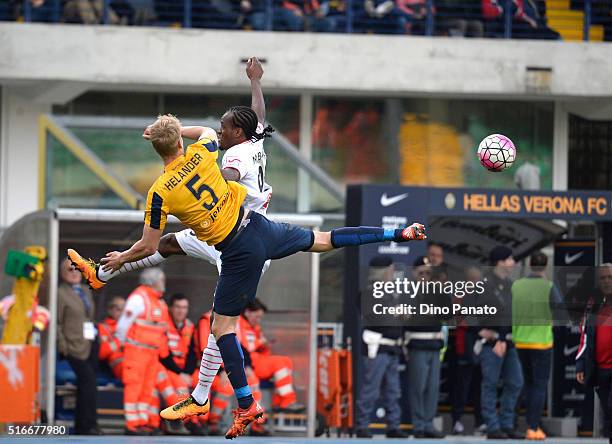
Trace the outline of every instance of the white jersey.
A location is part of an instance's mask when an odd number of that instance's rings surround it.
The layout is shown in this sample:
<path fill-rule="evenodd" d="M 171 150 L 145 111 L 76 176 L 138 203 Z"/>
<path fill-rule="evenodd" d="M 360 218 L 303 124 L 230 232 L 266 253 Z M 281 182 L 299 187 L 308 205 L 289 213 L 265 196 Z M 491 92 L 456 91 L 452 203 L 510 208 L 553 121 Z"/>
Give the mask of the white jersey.
<path fill-rule="evenodd" d="M 272 187 L 265 181 L 266 167 L 266 155 L 263 145 L 263 139 L 254 142 L 247 141 L 229 148 L 224 154 L 222 162 L 222 169 L 229 168 L 236 170 L 239 173 L 240 177 L 238 182 L 247 188 L 247 194 L 244 202 L 244 206 L 249 209 L 259 213 L 265 215 L 272 195 Z M 263 125 L 259 123 L 257 129 L 258 134 L 263 131 Z"/>
<path fill-rule="evenodd" d="M 247 195 L 244 202 L 246 208 L 266 216 L 268 205 L 272 195 L 272 187 L 265 182 L 266 162 L 266 156 L 263 146 L 263 139 L 255 142 L 247 141 L 229 148 L 224 155 L 222 162 L 222 168 L 232 168 L 240 174 L 239 182 L 247 188 Z M 186 229 L 174 234 L 182 250 L 189 256 L 208 261 L 216 266 L 221 272 L 221 253 L 211 246 L 197 238 L 191 229 Z M 271 260 L 267 260 L 262 270 L 262 275 L 267 270 Z M 258 134 L 263 131 L 263 125 L 259 123 L 257 129 Z"/>

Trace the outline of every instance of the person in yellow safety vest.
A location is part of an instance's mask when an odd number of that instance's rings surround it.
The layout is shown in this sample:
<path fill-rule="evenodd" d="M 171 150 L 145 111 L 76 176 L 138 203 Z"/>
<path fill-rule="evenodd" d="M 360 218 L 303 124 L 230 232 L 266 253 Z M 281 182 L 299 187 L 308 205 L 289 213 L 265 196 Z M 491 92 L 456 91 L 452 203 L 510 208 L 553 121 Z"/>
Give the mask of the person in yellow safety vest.
<path fill-rule="evenodd" d="M 159 425 L 158 401 L 154 399 L 156 378 L 160 363 L 180 374 L 180 369 L 176 366 L 169 353 L 166 333 L 168 329 L 169 320 L 167 307 L 162 298 L 165 288 L 165 275 L 160 268 L 149 268 L 140 274 L 140 285 L 129 295 L 123 312 L 118 322 L 116 335 L 124 345 L 124 358 L 122 379 L 124 384 L 124 412 L 126 420 L 126 434 L 157 434 Z"/>
<path fill-rule="evenodd" d="M 107 317 L 98 324 L 99 342 L 99 354 L 98 352 L 99 361 L 107 363 L 114 377 L 118 379 L 122 379 L 123 363 L 123 352 L 122 345 L 116 335 L 117 324 L 125 305 L 125 298 L 121 296 L 113 296 L 110 300 L 107 307 Z"/>

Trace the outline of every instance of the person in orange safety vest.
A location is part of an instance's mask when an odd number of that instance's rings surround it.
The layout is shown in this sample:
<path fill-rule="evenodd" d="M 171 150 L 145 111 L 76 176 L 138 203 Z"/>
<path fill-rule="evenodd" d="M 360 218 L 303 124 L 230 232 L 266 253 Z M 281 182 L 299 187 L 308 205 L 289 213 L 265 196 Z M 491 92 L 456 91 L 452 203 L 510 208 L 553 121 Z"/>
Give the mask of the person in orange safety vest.
<path fill-rule="evenodd" d="M 167 333 L 169 351 L 175 364 L 181 369 L 181 373 L 176 373 L 161 366 L 157 378 L 157 389 L 161 394 L 165 402 L 169 406 L 190 395 L 192 384 L 192 375 L 197 366 L 194 341 L 195 337 L 195 325 L 188 319 L 189 301 L 185 294 L 174 294 L 170 299 L 169 306 L 170 323 Z M 204 435 L 205 431 L 198 416 L 187 419 L 184 423 L 187 429 L 194 435 Z"/>
<path fill-rule="evenodd" d="M 110 300 L 107 307 L 107 317 L 98 324 L 99 344 L 99 352 L 98 356 L 100 361 L 108 364 L 114 377 L 118 379 L 122 379 L 123 363 L 123 355 L 122 344 L 116 336 L 117 323 L 125 306 L 125 298 L 121 296 L 113 296 Z"/>
<path fill-rule="evenodd" d="M 123 312 L 118 322 L 116 335 L 124 345 L 124 356 L 122 380 L 124 385 L 124 410 L 127 434 L 152 434 L 160 425 L 158 401 L 154 399 L 156 379 L 160 363 L 179 374 L 180 370 L 170 355 L 166 333 L 168 329 L 169 319 L 167 307 L 162 298 L 165 288 L 165 275 L 160 268 L 148 268 L 140 274 L 140 285 L 129 295 Z"/>
<path fill-rule="evenodd" d="M 220 432 L 220 422 L 226 412 L 232 408 L 234 396 L 233 389 L 222 365 L 218 374 L 215 378 L 211 387 L 211 408 L 209 413 L 206 417 L 201 419 L 208 421 L 209 434 L 213 435 Z M 211 318 L 212 310 L 203 314 L 197 322 L 194 344 L 194 348 L 197 353 L 197 361 L 201 360 L 202 352 L 206 346 L 210 332 Z M 243 351 L 245 363 L 245 369 L 248 383 L 255 401 L 260 403 L 262 396 L 259 386 L 259 380 L 252 369 L 252 365 L 248 351 L 243 346 Z M 250 436 L 269 436 L 264 424 L 253 422 L 251 426 Z M 199 368 L 197 368 L 193 375 L 193 385 L 197 384 Z"/>
<path fill-rule="evenodd" d="M 260 380 L 270 380 L 274 382 L 275 391 L 272 402 L 273 409 L 295 412 L 304 411 L 304 405 L 297 403 L 296 395 L 293 384 L 292 370 L 293 366 L 291 359 L 287 356 L 271 354 L 270 344 L 263 334 L 261 327 L 261 320 L 267 308 L 260 300 L 256 299 L 245 307 L 239 319 L 236 334 L 242 345 L 250 354 L 254 372 Z"/>

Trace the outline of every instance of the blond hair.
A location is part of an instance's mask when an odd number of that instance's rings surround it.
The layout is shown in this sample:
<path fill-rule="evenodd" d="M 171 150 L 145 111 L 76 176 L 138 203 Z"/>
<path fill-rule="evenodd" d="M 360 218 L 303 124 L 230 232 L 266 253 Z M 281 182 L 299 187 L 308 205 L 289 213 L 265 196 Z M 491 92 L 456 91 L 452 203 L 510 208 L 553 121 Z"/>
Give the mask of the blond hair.
<path fill-rule="evenodd" d="M 150 137 L 150 141 L 158 154 L 163 158 L 168 157 L 176 153 L 181 135 L 181 124 L 178 118 L 171 114 L 159 115 L 156 122 L 149 127 Z"/>

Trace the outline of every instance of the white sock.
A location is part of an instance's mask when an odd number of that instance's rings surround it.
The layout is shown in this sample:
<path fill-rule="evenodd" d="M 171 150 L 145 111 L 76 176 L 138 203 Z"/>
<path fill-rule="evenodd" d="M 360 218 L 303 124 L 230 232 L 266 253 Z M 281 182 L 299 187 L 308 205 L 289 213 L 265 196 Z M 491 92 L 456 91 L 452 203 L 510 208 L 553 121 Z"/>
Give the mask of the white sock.
<path fill-rule="evenodd" d="M 146 268 L 153 267 L 161 263 L 166 260 L 157 250 L 153 255 L 149 256 L 137 261 L 129 263 L 124 264 L 120 269 L 113 272 L 107 272 L 103 271 L 101 266 L 98 270 L 98 278 L 103 281 L 106 282 L 121 274 Z"/>
<path fill-rule="evenodd" d="M 199 372 L 199 379 L 198 383 L 192 392 L 192 396 L 198 404 L 205 404 L 208 399 L 210 388 L 217 373 L 223 361 L 214 336 L 210 333 L 208 340 L 207 347 L 204 349 Z"/>

